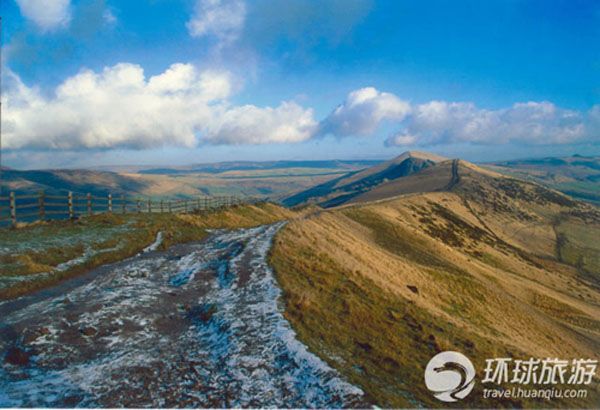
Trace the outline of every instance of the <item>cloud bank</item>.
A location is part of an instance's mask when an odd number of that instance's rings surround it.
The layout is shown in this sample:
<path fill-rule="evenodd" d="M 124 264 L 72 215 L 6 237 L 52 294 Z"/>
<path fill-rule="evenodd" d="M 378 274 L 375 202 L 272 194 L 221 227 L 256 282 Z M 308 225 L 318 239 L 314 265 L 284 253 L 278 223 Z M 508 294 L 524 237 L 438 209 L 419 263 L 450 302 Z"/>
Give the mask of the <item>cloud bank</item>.
<path fill-rule="evenodd" d="M 313 109 L 303 107 L 292 101 L 284 101 L 274 107 L 260 107 L 253 105 L 236 105 L 232 103 L 233 83 L 231 73 L 221 70 L 201 70 L 190 64 L 176 63 L 158 75 L 146 77 L 140 65 L 121 63 L 98 72 L 84 70 L 62 82 L 49 97 L 38 89 L 25 85 L 16 74 L 9 71 L 5 77 L 3 129 L 5 147 L 9 149 L 92 149 L 131 148 L 140 149 L 167 146 L 193 147 L 202 144 L 240 145 L 247 144 L 296 143 L 330 135 L 340 138 L 375 136 L 384 122 L 398 130 L 385 141 L 386 146 L 432 146 L 438 144 L 465 143 L 494 145 L 507 143 L 530 144 L 564 144 L 600 142 L 600 104 L 585 112 L 561 108 L 549 102 L 533 102 L 517 103 L 508 108 L 493 110 L 479 108 L 472 103 L 435 101 L 414 105 L 393 94 L 366 87 L 350 92 L 342 103 L 320 122 L 316 120 Z"/>
<path fill-rule="evenodd" d="M 45 31 L 51 30 L 68 25 L 71 18 L 70 4 L 70 0 L 16 0 L 22 15 L 26 18 L 30 20 L 42 30 Z"/>
<path fill-rule="evenodd" d="M 276 142 L 297 142 L 310 138 L 317 124 L 310 109 L 304 109 L 293 102 L 283 102 L 278 107 L 234 106 L 228 100 L 233 89 L 231 75 L 227 71 L 199 70 L 191 64 L 174 64 L 161 74 L 146 78 L 140 65 L 121 63 L 97 73 L 87 69 L 67 79 L 56 88 L 52 96 L 46 97 L 36 88 L 27 87 L 16 74 L 9 72 L 5 82 L 3 127 L 5 147 L 9 149 L 32 148 L 57 149 L 106 148 L 124 147 L 141 149 L 166 145 L 192 147 L 200 143 L 257 144 Z"/>
<path fill-rule="evenodd" d="M 453 143 L 497 144 L 513 143 L 528 144 L 563 144 L 600 141 L 600 106 L 596 105 L 588 112 L 582 112 L 561 108 L 549 102 L 533 102 L 517 103 L 508 108 L 493 110 L 481 109 L 471 103 L 432 101 L 424 104 L 416 105 L 398 133 L 389 137 L 386 142 L 387 145 L 429 145 Z"/>

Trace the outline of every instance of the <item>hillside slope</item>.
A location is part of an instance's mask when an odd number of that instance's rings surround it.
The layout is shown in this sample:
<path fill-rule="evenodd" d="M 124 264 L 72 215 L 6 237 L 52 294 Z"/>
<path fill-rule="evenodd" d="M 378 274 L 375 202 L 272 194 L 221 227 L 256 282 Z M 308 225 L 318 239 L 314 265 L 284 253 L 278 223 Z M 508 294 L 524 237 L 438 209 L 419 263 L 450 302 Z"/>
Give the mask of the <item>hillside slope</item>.
<path fill-rule="evenodd" d="M 600 342 L 600 244 L 591 238 L 600 238 L 600 213 L 597 208 L 574 201 L 563 195 L 534 184 L 500 176 L 463 161 L 450 161 L 397 181 L 414 188 L 411 194 L 388 199 L 376 189 L 355 200 L 379 199 L 325 211 L 307 218 L 290 223 L 276 238 L 271 260 L 285 293 L 286 313 L 302 340 L 354 383 L 360 385 L 374 402 L 383 407 L 432 406 L 440 405 L 422 383 L 423 369 L 433 355 L 442 350 L 455 350 L 465 353 L 481 371 L 485 366 L 485 359 L 497 357 L 531 358 L 559 357 L 563 358 L 596 357 Z M 522 399 L 491 402 L 482 399 L 482 384 L 478 382 L 469 397 L 461 402 L 461 406 L 523 406 Z M 585 400 L 563 402 L 570 407 L 593 406 L 600 398 L 597 383 Z M 549 406 L 541 400 L 530 405 Z"/>
<path fill-rule="evenodd" d="M 283 200 L 283 204 L 287 206 L 294 206 L 305 203 L 316 203 L 325 207 L 337 206 L 350 201 L 354 198 L 377 187 L 382 184 L 413 174 L 444 160 L 444 158 L 433 154 L 418 152 L 406 152 L 391 160 L 363 170 L 352 172 L 338 178 L 297 193 Z"/>
<path fill-rule="evenodd" d="M 83 170 L 31 170 L 27 171 L 17 170 L 3 170 L 1 182 L 3 189 L 14 191 L 18 193 L 29 193 L 43 190 L 48 193 L 64 193 L 68 191 L 90 193 L 97 195 L 104 195 L 110 193 L 116 194 L 139 193 L 148 187 L 148 183 L 128 176 L 111 172 Z"/>

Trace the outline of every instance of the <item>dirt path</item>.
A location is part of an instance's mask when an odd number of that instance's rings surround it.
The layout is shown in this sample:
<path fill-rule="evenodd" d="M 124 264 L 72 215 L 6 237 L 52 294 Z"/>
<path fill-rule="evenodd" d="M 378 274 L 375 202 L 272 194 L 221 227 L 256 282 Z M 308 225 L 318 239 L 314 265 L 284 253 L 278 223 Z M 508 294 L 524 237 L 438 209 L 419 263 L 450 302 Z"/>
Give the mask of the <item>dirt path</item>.
<path fill-rule="evenodd" d="M 250 229 L 214 232 L 209 239 L 200 243 L 175 246 L 166 252 L 151 252 L 108 267 L 104 267 L 88 281 L 60 296 L 52 296 L 14 309 L 0 320 L 0 353 L 3 360 L 0 370 L 0 406 L 55 407 L 89 406 L 110 407 L 331 407 L 364 406 L 361 391 L 341 379 L 338 374 L 298 342 L 279 305 L 280 291 L 265 260 L 273 237 L 282 223 Z"/>
<path fill-rule="evenodd" d="M 460 176 L 458 171 L 459 161 L 458 159 L 454 159 L 452 163 L 451 175 L 451 179 L 447 186 L 442 190 L 447 191 L 451 191 L 454 187 L 460 183 Z"/>

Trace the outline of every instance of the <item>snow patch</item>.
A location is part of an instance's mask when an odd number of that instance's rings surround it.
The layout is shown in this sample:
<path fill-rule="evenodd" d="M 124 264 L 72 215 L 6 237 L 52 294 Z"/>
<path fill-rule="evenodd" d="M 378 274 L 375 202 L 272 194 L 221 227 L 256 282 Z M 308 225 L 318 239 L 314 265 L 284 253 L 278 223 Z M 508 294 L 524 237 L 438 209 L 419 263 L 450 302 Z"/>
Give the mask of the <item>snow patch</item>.
<path fill-rule="evenodd" d="M 156 251 L 161 244 L 162 244 L 163 238 L 163 233 L 161 230 L 157 235 L 155 241 L 150 245 L 143 249 L 142 253 L 146 253 Z"/>
<path fill-rule="evenodd" d="M 279 224 L 232 231 L 216 231 L 202 243 L 178 245 L 168 251 L 136 256 L 111 267 L 88 283 L 61 296 L 37 302 L 4 317 L 2 323 L 15 329 L 44 325 L 44 334 L 34 341 L 35 355 L 28 366 L 5 366 L 0 368 L 0 407 L 272 407 L 317 408 L 361 407 L 363 394 L 361 390 L 342 379 L 338 373 L 299 342 L 294 331 L 284 317 L 280 300 L 281 292 L 266 258 L 274 235 L 284 224 Z M 163 240 L 160 232 L 154 243 L 146 248 L 148 253 L 158 248 Z M 0 340 L 0 352 L 10 347 L 6 340 Z M 186 402 L 168 402 L 173 396 Z M 18 335 L 14 341 L 25 340 Z"/>

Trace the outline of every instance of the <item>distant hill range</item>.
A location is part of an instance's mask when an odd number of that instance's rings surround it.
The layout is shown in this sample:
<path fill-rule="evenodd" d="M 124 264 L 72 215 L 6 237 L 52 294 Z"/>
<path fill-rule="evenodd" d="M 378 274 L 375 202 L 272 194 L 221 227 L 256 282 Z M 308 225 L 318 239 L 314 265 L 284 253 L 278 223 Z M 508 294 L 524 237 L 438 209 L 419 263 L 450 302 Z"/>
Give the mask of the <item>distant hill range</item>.
<path fill-rule="evenodd" d="M 47 193 L 65 193 L 69 191 L 99 195 L 132 195 L 182 197 L 201 195 L 222 195 L 259 196 L 277 200 L 288 195 L 292 192 L 302 190 L 347 173 L 375 166 L 383 161 L 377 160 L 326 160 L 318 161 L 227 162 L 211 164 L 198 164 L 186 166 L 162 168 L 143 166 L 134 166 L 100 167 L 95 169 L 23 170 L 8 169 L 3 167 L 0 182 L 3 191 L 13 191 L 19 193 L 29 193 L 43 190 Z"/>
<path fill-rule="evenodd" d="M 3 190 L 19 193 L 30 193 L 42 190 L 51 194 L 65 193 L 69 191 L 81 193 L 90 193 L 94 195 L 106 195 L 110 193 L 117 195 L 143 192 L 147 184 L 134 178 L 116 173 L 86 170 L 17 170 L 4 168 L 1 175 L 1 185 Z"/>
<path fill-rule="evenodd" d="M 568 157 L 550 157 L 538 159 L 528 159 L 497 162 L 485 164 L 487 168 L 522 179 L 537 182 L 558 190 L 576 198 L 584 200 L 600 205 L 600 157 L 575 155 Z"/>
<path fill-rule="evenodd" d="M 197 164 L 180 167 L 168 167 L 141 169 L 137 172 L 141 174 L 175 174 L 198 173 L 205 173 L 216 174 L 231 171 L 246 171 L 269 170 L 300 168 L 325 169 L 354 169 L 358 167 L 362 168 L 374 166 L 382 162 L 381 160 L 318 160 L 314 161 L 266 161 L 262 162 L 256 161 L 246 161 L 226 162 L 203 164 Z"/>
<path fill-rule="evenodd" d="M 132 195 L 182 197 L 201 195 L 222 195 L 261 196 L 292 206 L 312 203 L 325 207 L 376 200 L 413 192 L 444 190 L 453 180 L 453 160 L 429 153 L 410 151 L 388 161 L 369 160 L 279 161 L 259 162 L 243 161 L 193 165 L 167 168 L 136 166 L 119 167 L 116 172 L 106 170 L 19 170 L 3 167 L 0 182 L 3 191 L 29 193 L 43 190 L 49 193 L 64 193 L 68 191 L 98 195 Z M 567 194 L 574 198 L 600 205 L 600 157 L 587 157 L 576 155 L 570 157 L 515 160 L 480 164 L 480 172 L 493 172 L 540 184 Z M 458 167 L 475 167 L 464 161 L 459 161 Z"/>

